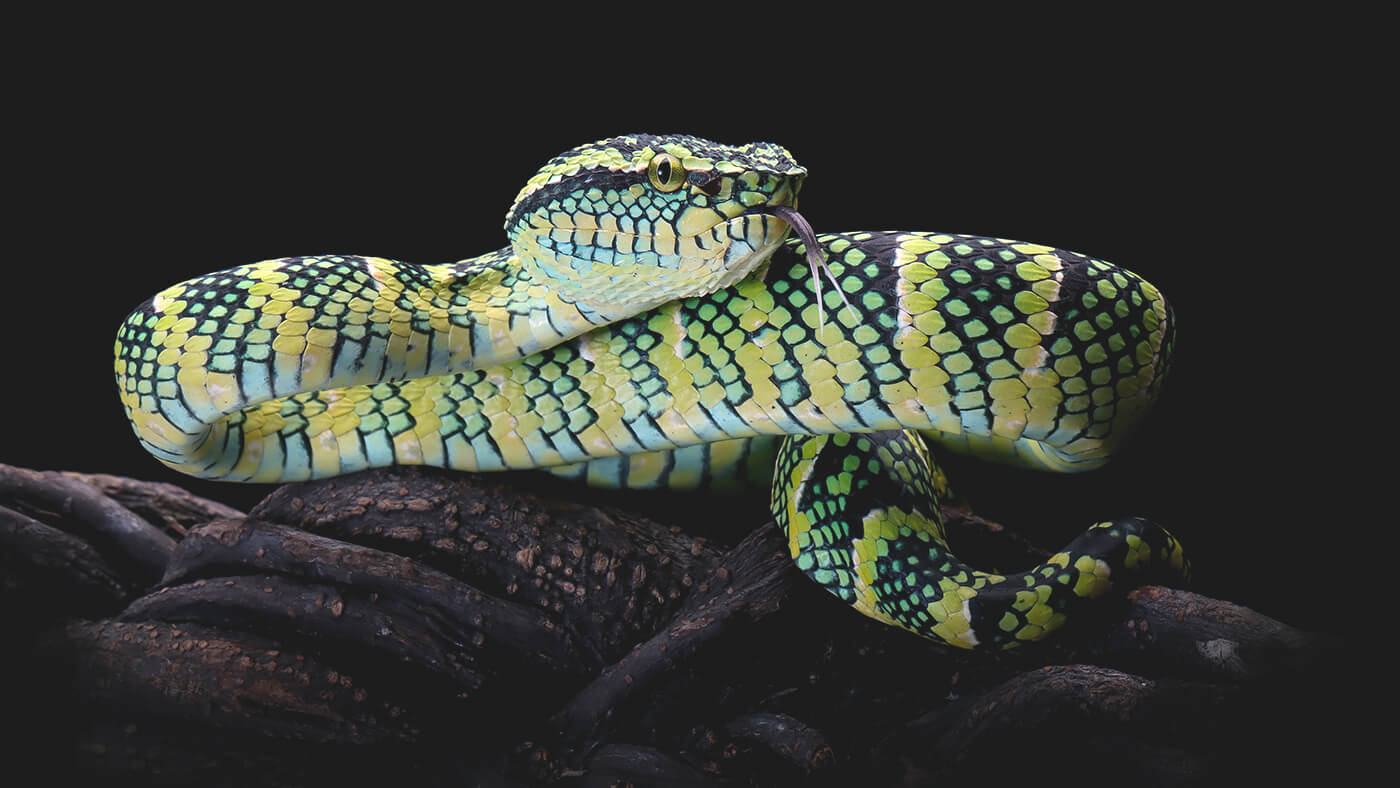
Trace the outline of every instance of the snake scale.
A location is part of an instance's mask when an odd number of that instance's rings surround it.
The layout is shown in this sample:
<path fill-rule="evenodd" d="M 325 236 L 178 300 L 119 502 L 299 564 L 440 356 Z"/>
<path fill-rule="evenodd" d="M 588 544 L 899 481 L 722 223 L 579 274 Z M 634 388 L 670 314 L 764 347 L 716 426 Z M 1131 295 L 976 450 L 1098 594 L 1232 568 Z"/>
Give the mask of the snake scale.
<path fill-rule="evenodd" d="M 1180 544 L 1163 529 L 1136 517 L 1098 523 L 1038 567 L 1016 575 L 973 571 L 948 552 L 938 504 L 947 487 L 923 440 L 957 451 L 1054 472 L 1092 469 L 1104 463 L 1153 402 L 1165 374 L 1174 334 L 1171 311 L 1156 288 L 1127 270 L 1078 253 L 1009 240 L 926 232 L 852 232 L 815 235 L 795 207 L 806 171 L 776 144 L 727 146 L 688 136 L 631 135 L 580 146 L 549 161 L 521 190 L 505 219 L 510 246 L 459 263 L 422 265 L 358 256 L 291 257 L 241 266 L 172 285 L 139 306 L 118 330 L 114 363 L 121 400 L 143 447 L 169 467 L 204 478 L 265 482 L 322 478 L 390 464 L 426 464 L 470 471 L 541 468 L 614 486 L 691 488 L 758 476 L 772 479 L 772 509 L 800 571 L 868 616 L 957 647 L 1009 647 L 1044 637 L 1111 586 L 1186 574 Z"/>

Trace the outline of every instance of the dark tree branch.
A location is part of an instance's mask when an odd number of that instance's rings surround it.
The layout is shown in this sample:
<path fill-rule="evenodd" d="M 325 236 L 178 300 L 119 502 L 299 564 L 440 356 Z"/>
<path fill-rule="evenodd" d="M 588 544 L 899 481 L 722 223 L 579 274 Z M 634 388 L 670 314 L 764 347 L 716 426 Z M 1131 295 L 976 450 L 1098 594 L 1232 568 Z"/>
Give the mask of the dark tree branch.
<path fill-rule="evenodd" d="M 91 542 L 105 554 L 130 564 L 142 579 L 149 582 L 159 577 L 175 542 L 167 535 L 88 484 L 56 472 L 41 472 L 0 464 L 0 500 L 21 501 L 27 505 L 52 511 L 79 536 Z"/>
<path fill-rule="evenodd" d="M 1324 720 L 1333 643 L 1233 604 L 1171 589 L 1142 588 L 1061 632 L 1055 641 L 1002 656 L 968 656 L 864 619 L 801 577 L 775 527 L 766 524 L 724 552 L 673 528 L 611 508 L 542 500 L 513 488 L 507 478 L 397 468 L 280 488 L 246 517 L 173 490 L 120 479 L 33 472 L 0 466 L 0 498 L 21 508 L 0 509 L 0 545 L 22 604 L 29 588 L 50 598 L 91 596 L 92 604 L 6 608 L 53 618 L 47 635 L 9 650 L 11 669 L 38 738 L 106 748 L 132 734 L 126 759 L 100 758 L 121 774 L 150 776 L 157 762 L 176 772 L 232 774 L 259 781 L 280 773 L 301 784 L 378 773 L 395 758 L 412 764 L 405 773 L 490 782 L 731 784 L 961 782 L 997 775 L 1044 776 L 1047 763 L 1087 763 L 1143 784 L 1206 782 L 1227 775 L 1219 748 L 1252 752 L 1238 741 L 1243 731 L 1266 729 L 1285 742 L 1309 694 Z M 977 564 L 1011 568 L 1033 564 L 1045 553 L 1004 528 L 963 511 L 944 509 L 952 543 Z M 102 544 L 156 544 L 141 516 L 183 536 L 173 554 L 147 548 L 145 561 L 111 560 Z M 157 563 L 162 587 L 131 601 Z M 116 618 L 63 622 L 71 614 Z"/>
<path fill-rule="evenodd" d="M 370 692 L 358 678 L 269 640 L 200 625 L 142 621 L 103 621 L 70 623 L 40 644 L 38 654 L 54 673 L 50 679 L 67 688 L 66 699 L 88 714 L 108 714 L 124 710 L 210 727 L 250 730 L 308 741 L 368 744 L 413 740 L 419 733 L 419 723 L 408 719 L 386 699 Z"/>
<path fill-rule="evenodd" d="M 393 468 L 316 483 L 284 485 L 253 509 L 252 516 L 301 528 L 339 540 L 373 546 L 411 557 L 460 579 L 487 593 L 539 608 L 569 623 L 576 635 L 610 662 L 664 625 L 720 555 L 703 540 L 623 511 L 539 499 L 494 476 L 453 473 L 427 468 Z"/>
<path fill-rule="evenodd" d="M 244 513 L 230 506 L 194 495 L 176 485 L 159 482 L 142 481 L 116 475 L 63 472 L 63 476 L 86 483 L 176 539 L 182 537 L 190 527 L 212 520 L 241 517 Z"/>
<path fill-rule="evenodd" d="M 488 639 L 491 648 L 504 650 L 511 659 L 565 673 L 579 673 L 602 664 L 599 657 L 582 648 L 556 618 L 544 612 L 490 596 L 410 558 L 322 537 L 289 527 L 248 519 L 215 521 L 192 531 L 180 544 L 162 581 L 167 585 L 223 575 L 271 572 L 331 587 L 349 589 L 359 595 L 381 595 L 414 612 L 420 634 L 433 633 L 433 650 L 463 650 L 482 647 Z M 141 601 L 137 610 L 162 607 L 157 595 L 156 601 Z M 218 590 L 217 582 L 201 586 L 209 591 L 191 596 L 208 597 Z M 313 599 L 310 607 L 301 606 L 304 613 L 320 612 Z M 342 610 L 332 605 L 329 611 L 332 619 L 339 619 Z"/>
<path fill-rule="evenodd" d="M 19 623 L 16 619 L 37 624 L 65 615 L 102 615 L 115 613 L 134 590 L 87 542 L 0 505 L 0 566 L 4 570 L 0 580 L 0 592 L 3 596 L 6 626 L 14 627 Z"/>
<path fill-rule="evenodd" d="M 609 667 L 554 715 L 550 733 L 570 750 L 592 746 L 606 722 L 634 695 L 649 692 L 659 680 L 724 633 L 741 617 L 759 618 L 776 610 L 790 587 L 803 579 L 791 566 L 776 527 L 770 522 L 725 554 L 666 628 L 637 646 L 623 658 Z"/>

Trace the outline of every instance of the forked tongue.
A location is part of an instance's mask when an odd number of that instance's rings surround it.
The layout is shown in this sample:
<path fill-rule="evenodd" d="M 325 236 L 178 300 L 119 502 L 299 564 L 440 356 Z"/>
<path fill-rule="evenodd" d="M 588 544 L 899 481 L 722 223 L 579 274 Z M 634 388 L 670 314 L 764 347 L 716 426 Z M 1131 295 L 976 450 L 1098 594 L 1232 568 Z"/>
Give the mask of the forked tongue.
<path fill-rule="evenodd" d="M 843 303 L 851 312 L 853 318 L 859 321 L 859 314 L 850 303 L 825 261 L 814 231 L 809 222 L 793 208 L 785 206 L 770 206 L 768 210 L 789 224 L 792 229 L 802 240 L 805 248 L 807 260 L 812 273 L 812 279 L 818 314 L 818 330 L 824 330 L 824 315 L 820 273 L 824 273 Z"/>

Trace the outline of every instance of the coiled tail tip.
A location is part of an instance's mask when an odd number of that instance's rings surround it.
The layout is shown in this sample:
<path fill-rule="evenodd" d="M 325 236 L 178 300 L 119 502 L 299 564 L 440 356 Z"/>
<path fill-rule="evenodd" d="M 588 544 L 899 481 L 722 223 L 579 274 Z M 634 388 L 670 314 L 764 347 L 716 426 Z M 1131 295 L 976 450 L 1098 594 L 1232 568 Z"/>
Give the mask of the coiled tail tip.
<path fill-rule="evenodd" d="M 1120 594 L 1131 588 L 1149 584 L 1182 585 L 1189 581 L 1190 567 L 1180 542 L 1169 531 L 1143 518 L 1131 517 L 1095 524 L 1040 565 L 1028 571 L 1010 576 L 988 586 L 969 605 L 978 644 L 1007 649 L 1042 639 L 1071 620 L 1081 617 L 1092 602 L 1111 591 Z"/>
<path fill-rule="evenodd" d="M 1057 553 L 1028 571 L 1006 575 L 972 569 L 956 557 L 947 545 L 930 457 L 913 433 L 897 431 L 856 435 L 788 436 L 779 452 L 771 504 L 774 518 L 788 537 L 790 555 L 804 574 L 869 617 L 964 650 L 1010 648 L 1041 639 L 1080 616 L 1092 602 L 1110 592 L 1150 583 L 1181 584 L 1189 577 L 1189 567 L 1179 541 L 1166 530 L 1143 518 L 1132 517 L 1095 524 Z"/>

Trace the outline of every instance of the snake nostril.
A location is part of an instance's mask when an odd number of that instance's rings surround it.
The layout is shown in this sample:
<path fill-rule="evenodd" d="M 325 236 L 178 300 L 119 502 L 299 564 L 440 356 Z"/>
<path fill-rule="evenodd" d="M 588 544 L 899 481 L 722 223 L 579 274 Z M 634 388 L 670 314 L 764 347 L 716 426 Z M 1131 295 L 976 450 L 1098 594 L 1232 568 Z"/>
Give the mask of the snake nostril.
<path fill-rule="evenodd" d="M 723 177 L 717 174 L 712 173 L 704 179 L 697 178 L 695 173 L 691 177 L 695 187 L 710 197 L 714 197 L 719 195 L 724 185 L 724 181 Z"/>

